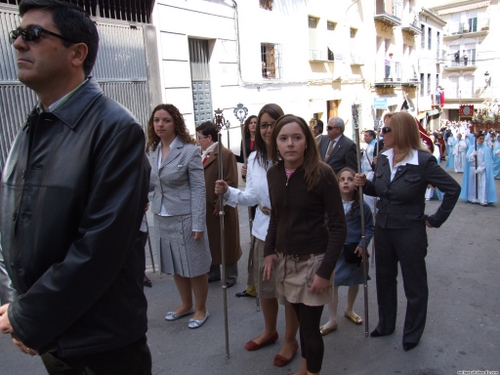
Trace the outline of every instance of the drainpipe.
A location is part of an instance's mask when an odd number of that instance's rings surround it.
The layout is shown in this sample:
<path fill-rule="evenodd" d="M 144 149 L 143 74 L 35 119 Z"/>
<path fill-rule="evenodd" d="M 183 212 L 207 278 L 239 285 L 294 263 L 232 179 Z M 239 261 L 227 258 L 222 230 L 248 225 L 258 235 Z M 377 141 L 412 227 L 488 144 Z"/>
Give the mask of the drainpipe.
<path fill-rule="evenodd" d="M 233 4 L 234 12 L 235 16 L 236 32 L 237 52 L 237 59 L 238 73 L 238 77 L 241 85 L 242 81 L 243 82 L 241 70 L 240 46 L 240 39 L 239 26 L 238 5 L 236 1 L 232 0 Z"/>

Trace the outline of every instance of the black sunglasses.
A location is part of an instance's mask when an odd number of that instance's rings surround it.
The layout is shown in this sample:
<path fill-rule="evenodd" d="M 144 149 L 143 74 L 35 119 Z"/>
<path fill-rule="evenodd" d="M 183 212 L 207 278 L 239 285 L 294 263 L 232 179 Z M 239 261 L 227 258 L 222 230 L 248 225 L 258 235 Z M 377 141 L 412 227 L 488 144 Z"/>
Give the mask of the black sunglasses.
<path fill-rule="evenodd" d="M 332 130 L 336 128 L 337 128 L 339 127 L 333 126 L 334 127 L 330 126 L 327 126 L 327 130 L 331 131 Z"/>
<path fill-rule="evenodd" d="M 10 32 L 10 43 L 12 44 L 16 41 L 19 36 L 21 36 L 23 40 L 28 42 L 33 41 L 40 39 L 42 32 L 59 38 L 63 40 L 74 44 L 79 43 L 74 41 L 63 36 L 45 29 L 39 26 L 31 25 L 24 28 L 18 28 Z"/>
<path fill-rule="evenodd" d="M 390 132 L 393 130 L 389 127 L 383 127 L 381 130 L 382 134 L 385 134 Z"/>

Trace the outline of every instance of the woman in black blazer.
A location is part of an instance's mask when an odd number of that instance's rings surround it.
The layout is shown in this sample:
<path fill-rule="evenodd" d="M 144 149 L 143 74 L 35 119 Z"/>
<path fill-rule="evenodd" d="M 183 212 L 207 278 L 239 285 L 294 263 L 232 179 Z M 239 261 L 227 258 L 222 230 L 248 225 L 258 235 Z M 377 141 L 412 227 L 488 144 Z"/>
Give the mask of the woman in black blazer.
<path fill-rule="evenodd" d="M 413 349 L 418 343 L 424 330 L 427 312 L 428 292 L 425 258 L 427 251 L 427 244 L 426 226 L 438 228 L 445 222 L 457 202 L 460 192 L 460 185 L 445 171 L 437 163 L 436 158 L 422 145 L 416 120 L 407 112 L 387 113 L 384 118 L 385 126 L 381 129 L 386 149 L 379 155 L 373 181 L 368 181 L 364 174 L 357 174 L 355 180 L 356 186 L 364 186 L 364 193 L 378 197 L 375 232 L 377 297 L 379 310 L 379 321 L 376 329 L 371 334 L 371 338 L 392 334 L 395 329 L 397 313 L 397 263 L 400 262 L 407 304 L 403 335 L 403 347 L 405 351 Z M 438 187 L 444 194 L 443 202 L 434 214 L 429 216 L 425 214 L 425 190 L 429 184 Z"/>
<path fill-rule="evenodd" d="M 255 136 L 257 124 L 257 116 L 251 114 L 246 120 L 244 124 L 245 142 L 245 149 L 247 158 L 251 152 L 255 150 Z M 244 163 L 243 150 L 243 139 L 240 148 L 240 155 L 235 157 L 238 163 Z"/>

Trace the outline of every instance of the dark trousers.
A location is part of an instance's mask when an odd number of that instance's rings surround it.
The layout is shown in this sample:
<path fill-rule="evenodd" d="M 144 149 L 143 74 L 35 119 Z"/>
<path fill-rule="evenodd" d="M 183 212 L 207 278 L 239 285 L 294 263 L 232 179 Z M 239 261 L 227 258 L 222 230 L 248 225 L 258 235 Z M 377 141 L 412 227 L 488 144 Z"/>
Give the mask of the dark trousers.
<path fill-rule="evenodd" d="M 43 362 L 49 375 L 109 375 L 113 374 L 128 375 L 152 375 L 152 364 L 151 355 L 144 335 L 142 338 L 131 344 L 121 348 L 101 353 L 78 357 L 64 358 L 59 357 L 56 353 L 46 353 L 41 356 Z"/>
<path fill-rule="evenodd" d="M 233 284 L 237 282 L 238 274 L 238 267 L 237 262 L 233 263 L 226 263 L 226 268 L 225 266 L 226 274 L 226 283 L 233 283 Z M 221 266 L 219 265 L 211 265 L 210 270 L 208 274 L 209 279 L 221 279 Z"/>
<path fill-rule="evenodd" d="M 382 334 L 391 334 L 395 329 L 397 314 L 397 288 L 398 262 L 400 262 L 404 288 L 407 304 L 402 343 L 418 343 L 425 328 L 428 300 L 428 289 L 425 259 L 427 252 L 427 235 L 424 223 L 418 227 L 401 229 L 384 229 L 377 225 L 375 229 L 375 239 L 376 283 L 379 312 L 379 322 L 376 330 Z"/>
<path fill-rule="evenodd" d="M 313 373 L 319 373 L 321 369 L 324 352 L 324 346 L 323 339 L 319 330 L 320 320 L 324 306 L 310 306 L 300 303 L 294 303 L 292 304 L 300 324 L 300 341 L 302 356 L 307 362 L 307 371 Z"/>

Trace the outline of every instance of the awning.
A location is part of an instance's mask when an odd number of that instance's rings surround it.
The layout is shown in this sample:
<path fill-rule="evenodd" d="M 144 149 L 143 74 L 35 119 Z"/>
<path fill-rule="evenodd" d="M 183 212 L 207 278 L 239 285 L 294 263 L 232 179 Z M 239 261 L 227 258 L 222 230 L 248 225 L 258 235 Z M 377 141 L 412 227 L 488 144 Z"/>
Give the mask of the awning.
<path fill-rule="evenodd" d="M 465 11 L 482 8 L 487 7 L 490 5 L 491 1 L 489 0 L 488 1 L 484 1 L 473 4 L 465 5 L 457 7 L 438 10 L 437 13 L 440 16 L 448 14 L 465 12 Z"/>

